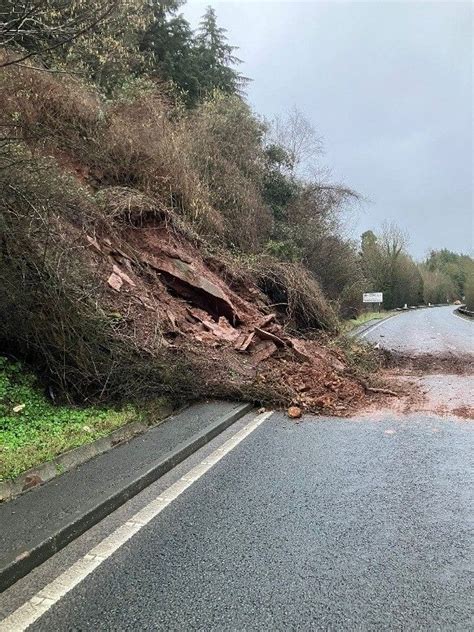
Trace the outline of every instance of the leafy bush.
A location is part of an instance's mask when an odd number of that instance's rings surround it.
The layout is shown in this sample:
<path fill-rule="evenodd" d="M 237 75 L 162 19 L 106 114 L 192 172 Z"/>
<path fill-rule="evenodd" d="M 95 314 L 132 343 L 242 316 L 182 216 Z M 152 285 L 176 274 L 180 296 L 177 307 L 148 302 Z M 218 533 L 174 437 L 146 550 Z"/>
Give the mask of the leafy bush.
<path fill-rule="evenodd" d="M 465 284 L 464 288 L 465 292 L 465 300 L 466 306 L 468 310 L 474 311 L 474 272 L 467 277 Z"/>
<path fill-rule="evenodd" d="M 294 262 L 301 261 L 302 253 L 298 247 L 291 239 L 283 240 L 278 240 L 270 239 L 265 245 L 265 250 L 277 259 L 281 261 L 285 261 Z"/>
<path fill-rule="evenodd" d="M 451 279 L 445 274 L 438 270 L 431 270 L 425 265 L 421 265 L 420 270 L 423 281 L 423 297 L 426 304 L 430 303 L 435 304 L 443 303 L 454 300 L 456 297 L 456 289 L 453 284 Z"/>
<path fill-rule="evenodd" d="M 437 251 L 432 251 L 423 266 L 432 273 L 439 273 L 443 276 L 437 275 L 444 280 L 444 285 L 446 285 L 446 278 L 449 279 L 451 289 L 447 296 L 451 299 L 460 299 L 465 293 L 465 285 L 468 280 L 474 273 L 474 260 L 467 255 L 459 254 L 445 249 Z"/>
<path fill-rule="evenodd" d="M 247 105 L 238 97 L 229 97 L 215 92 L 212 98 L 201 105 L 181 122 L 179 140 L 184 153 L 188 155 L 193 167 L 199 174 L 201 181 L 208 190 L 211 205 L 223 217 L 224 233 L 227 244 L 249 252 L 256 252 L 269 237 L 272 221 L 270 210 L 261 197 L 262 172 L 260 164 L 262 153 L 261 143 L 263 131 L 263 126 L 254 116 Z"/>

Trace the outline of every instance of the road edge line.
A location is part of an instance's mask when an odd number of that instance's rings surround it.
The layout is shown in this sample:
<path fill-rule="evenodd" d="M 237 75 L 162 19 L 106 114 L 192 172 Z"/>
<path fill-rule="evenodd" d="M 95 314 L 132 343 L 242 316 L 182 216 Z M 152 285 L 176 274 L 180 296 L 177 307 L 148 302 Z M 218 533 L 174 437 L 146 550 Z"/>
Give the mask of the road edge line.
<path fill-rule="evenodd" d="M 392 318 L 399 316 L 405 312 L 401 312 L 399 313 L 393 314 L 385 318 L 381 319 L 380 318 L 377 322 L 370 325 L 368 327 L 364 329 L 360 332 L 355 334 L 356 337 L 363 338 L 369 333 Z"/>
<path fill-rule="evenodd" d="M 0 593 L 33 570 L 86 531 L 117 509 L 128 500 L 140 492 L 205 445 L 254 408 L 253 404 L 247 403 L 240 405 L 195 436 L 188 442 L 179 444 L 168 456 L 120 490 L 101 502 L 84 514 L 72 520 L 60 530 L 44 539 L 42 543 L 37 546 L 26 555 L 16 559 L 0 570 Z"/>
<path fill-rule="evenodd" d="M 242 428 L 193 468 L 165 490 L 95 546 L 56 578 L 45 586 L 31 598 L 0 622 L 0 632 L 21 632 L 25 630 L 43 615 L 56 603 L 83 580 L 153 519 L 166 507 L 170 504 L 221 460 L 264 422 L 275 411 L 268 411 L 255 416 L 252 421 Z"/>

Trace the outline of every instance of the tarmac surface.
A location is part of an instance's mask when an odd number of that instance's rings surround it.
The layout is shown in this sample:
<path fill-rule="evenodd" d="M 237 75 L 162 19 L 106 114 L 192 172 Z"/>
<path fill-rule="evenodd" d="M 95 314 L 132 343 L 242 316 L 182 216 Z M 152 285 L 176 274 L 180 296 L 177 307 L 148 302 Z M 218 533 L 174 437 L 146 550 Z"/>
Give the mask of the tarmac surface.
<path fill-rule="evenodd" d="M 473 624 L 472 594 L 474 571 L 471 543 L 473 521 L 472 466 L 473 442 L 472 421 L 450 415 L 438 416 L 428 412 L 405 414 L 380 411 L 350 419 L 305 417 L 297 424 L 281 413 L 272 413 L 228 450 L 225 445 L 253 423 L 256 413 L 250 413 L 0 595 L 0 632 L 15 632 L 27 628 L 11 621 L 30 621 L 30 631 L 223 630 L 469 630 Z M 366 339 L 397 349 L 421 353 L 455 351 L 454 347 L 472 348 L 472 324 L 451 313 L 453 308 L 435 308 L 404 313 L 367 330 Z M 67 584 L 76 565 L 83 563 L 97 546 L 131 523 L 135 531 L 84 576 Z M 133 522 L 136 516 L 166 499 L 174 484 L 179 489 L 167 504 L 142 525 Z M 432 376 L 433 387 L 442 402 L 443 376 Z M 35 616 L 36 606 L 45 614 Z M 452 387 L 449 398 L 457 399 Z M 435 333 L 420 330 L 434 327 Z"/>
<path fill-rule="evenodd" d="M 0 590 L 9 578 L 16 570 L 11 570 L 17 559 L 25 559 L 25 564 L 36 555 L 42 560 L 76 535 L 92 525 L 132 495 L 127 490 L 149 474 L 151 470 L 216 423 L 227 415 L 231 415 L 242 406 L 233 402 L 216 401 L 200 403 L 178 412 L 159 425 L 119 446 L 95 457 L 41 486 L 0 505 Z M 46 546 L 52 550 L 45 555 L 35 553 Z M 78 523 L 86 515 L 91 515 L 86 525 Z M 159 478 L 157 473 L 152 479 Z M 124 495 L 123 501 L 119 498 Z"/>
<path fill-rule="evenodd" d="M 474 354 L 474 323 L 456 314 L 454 306 L 445 306 L 422 309 L 409 310 L 377 323 L 360 336 L 370 342 L 390 350 L 414 355 L 419 354 L 434 354 L 439 355 L 450 354 Z"/>
<path fill-rule="evenodd" d="M 470 463 L 472 459 L 472 431 L 469 423 L 453 418 L 439 418 L 420 415 L 374 421 L 307 418 L 298 425 L 276 412 L 234 449 L 29 628 L 42 631 L 97 630 L 425 630 L 468 630 L 471 619 L 472 561 L 469 557 L 470 523 Z"/>

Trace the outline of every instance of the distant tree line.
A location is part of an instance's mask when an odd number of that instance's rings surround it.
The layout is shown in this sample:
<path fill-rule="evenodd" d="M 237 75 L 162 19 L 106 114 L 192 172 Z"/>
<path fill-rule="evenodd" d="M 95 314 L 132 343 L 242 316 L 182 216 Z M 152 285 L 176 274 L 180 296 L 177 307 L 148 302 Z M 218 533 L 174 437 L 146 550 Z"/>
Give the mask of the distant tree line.
<path fill-rule="evenodd" d="M 396 226 L 386 226 L 380 235 L 376 236 L 371 230 L 362 235 L 361 260 L 365 277 L 369 283 L 370 290 L 384 292 L 384 306 L 389 309 L 405 305 L 430 304 L 451 302 L 456 300 L 463 301 L 474 276 L 474 260 L 469 256 L 455 253 L 445 249 L 437 251 L 433 250 L 424 262 L 416 263 L 407 252 L 407 238 Z"/>

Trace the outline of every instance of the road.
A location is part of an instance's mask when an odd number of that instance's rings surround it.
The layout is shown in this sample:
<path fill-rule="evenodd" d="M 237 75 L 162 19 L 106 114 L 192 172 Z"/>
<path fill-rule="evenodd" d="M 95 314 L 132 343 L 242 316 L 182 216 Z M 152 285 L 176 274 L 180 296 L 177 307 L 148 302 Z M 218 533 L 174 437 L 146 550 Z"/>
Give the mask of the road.
<path fill-rule="evenodd" d="M 458 419 L 421 416 L 376 421 L 365 418 L 350 420 L 308 418 L 298 425 L 276 412 L 256 427 L 252 414 L 170 474 L 171 478 L 154 485 L 121 509 L 119 519 L 112 516 L 70 546 L 40 568 L 7 591 L 13 607 L 34 595 L 36 590 L 62 572 L 58 585 L 48 585 L 36 600 L 47 595 L 46 612 L 32 623 L 30 605 L 0 630 L 21 630 L 20 621 L 31 623 L 32 631 L 114 630 L 468 630 L 470 618 L 469 493 L 472 434 L 470 425 Z M 96 550 L 107 558 L 75 586 L 83 574 L 84 555 L 114 529 L 131 520 L 138 532 L 117 549 L 117 535 Z M 156 507 L 156 498 L 175 498 L 143 527 L 132 521 L 137 510 Z M 203 461 L 205 472 L 187 476 L 195 481 L 180 493 L 165 492 L 162 486 L 172 484 Z M 252 431 L 232 449 L 222 449 L 222 445 L 250 423 Z M 209 451 L 220 460 L 209 467 Z"/>
<path fill-rule="evenodd" d="M 251 413 L 3 593 L 0 599 L 0 632 L 96 630 L 203 630 L 207 631 L 276 630 L 472 630 L 472 581 L 474 566 L 470 547 L 472 530 L 472 424 L 464 418 L 420 412 L 407 415 L 392 413 L 363 414 L 350 420 L 306 416 L 297 424 L 279 412 Z M 365 338 L 410 353 L 472 350 L 472 324 L 452 314 L 452 307 L 408 312 L 376 325 Z"/>
<path fill-rule="evenodd" d="M 363 335 L 366 340 L 392 350 L 412 354 L 430 353 L 437 354 L 474 354 L 474 323 L 455 314 L 452 306 L 412 310 L 401 313 L 394 317 L 376 324 Z"/>

